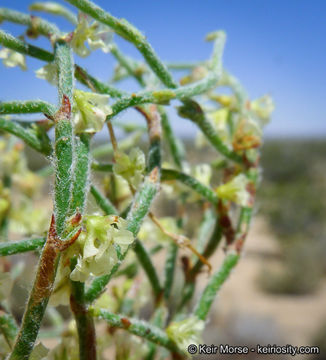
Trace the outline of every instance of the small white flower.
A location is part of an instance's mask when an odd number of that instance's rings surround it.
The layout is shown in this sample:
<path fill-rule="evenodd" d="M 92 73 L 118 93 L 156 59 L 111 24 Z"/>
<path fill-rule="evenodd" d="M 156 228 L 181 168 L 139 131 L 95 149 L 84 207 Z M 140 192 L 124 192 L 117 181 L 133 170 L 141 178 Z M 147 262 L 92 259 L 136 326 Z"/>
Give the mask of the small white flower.
<path fill-rule="evenodd" d="M 0 50 L 0 59 L 3 59 L 3 64 L 8 67 L 12 67 L 19 66 L 22 70 L 26 71 L 27 69 L 25 56 L 13 50 L 6 48 L 4 48 Z"/>
<path fill-rule="evenodd" d="M 171 340 L 175 342 L 180 349 L 186 352 L 189 345 L 193 344 L 197 345 L 201 343 L 201 335 L 204 329 L 204 321 L 199 319 L 195 316 L 191 316 L 183 321 L 172 322 L 166 330 L 168 336 Z"/>
<path fill-rule="evenodd" d="M 122 152 L 116 152 L 115 157 L 114 173 L 122 177 L 136 189 L 142 181 L 146 165 L 145 162 L 145 155 L 137 146 L 130 151 L 129 155 Z"/>
<path fill-rule="evenodd" d="M 57 67 L 55 63 L 50 63 L 35 71 L 37 79 L 38 78 L 43 79 L 47 81 L 51 84 L 55 86 L 57 86 L 58 77 L 57 76 Z"/>
<path fill-rule="evenodd" d="M 111 107 L 107 104 L 109 99 L 109 95 L 105 95 L 96 93 L 87 92 L 80 90 L 75 89 L 73 97 L 74 97 L 74 105 L 73 109 L 74 117 L 75 129 L 76 133 L 84 132 L 88 132 L 92 133 L 97 132 L 101 130 L 106 120 L 106 117 L 112 113 Z"/>
<path fill-rule="evenodd" d="M 117 216 L 104 216 L 94 215 L 92 216 L 88 216 L 86 222 L 86 233 L 81 234 L 82 238 L 80 240 L 83 244 L 82 254 L 79 256 L 77 264 L 70 276 L 71 280 L 84 282 L 88 279 L 89 275 L 93 275 L 98 276 L 108 274 L 118 261 L 117 248 L 118 246 L 121 254 L 126 252 L 129 245 L 133 242 L 134 238 L 132 233 L 126 229 L 127 225 L 127 221 Z"/>
<path fill-rule="evenodd" d="M 78 17 L 78 23 L 76 28 L 73 34 L 73 37 L 71 41 L 71 45 L 74 50 L 79 56 L 84 57 L 88 56 L 91 51 L 101 48 L 103 52 L 107 53 L 111 50 L 112 36 L 112 30 L 108 27 L 102 24 L 95 21 L 90 25 L 88 20 L 90 19 L 87 15 L 80 13 Z M 85 44 L 86 41 L 89 45 L 89 49 Z"/>
<path fill-rule="evenodd" d="M 247 186 L 249 182 L 248 178 L 243 174 L 239 174 L 226 184 L 221 185 L 217 187 L 216 192 L 219 198 L 232 201 L 242 206 L 249 206 L 250 202 L 250 194 L 247 190 Z"/>

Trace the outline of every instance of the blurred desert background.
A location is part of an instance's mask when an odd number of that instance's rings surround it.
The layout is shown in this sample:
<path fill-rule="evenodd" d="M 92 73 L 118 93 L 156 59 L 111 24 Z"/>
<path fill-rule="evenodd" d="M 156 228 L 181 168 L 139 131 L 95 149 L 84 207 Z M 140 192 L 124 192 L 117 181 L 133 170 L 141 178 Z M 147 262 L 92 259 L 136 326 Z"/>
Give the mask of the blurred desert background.
<path fill-rule="evenodd" d="M 204 343 L 217 345 L 222 344 L 255 346 L 269 344 L 302 346 L 317 345 L 322 350 L 320 355 L 295 356 L 299 359 L 326 359 L 326 303 L 326 229 L 325 225 L 326 203 L 325 161 L 326 155 L 326 143 L 324 139 L 291 139 L 267 139 L 264 144 L 261 158 L 263 170 L 256 208 L 256 212 L 241 261 L 221 290 L 211 312 L 210 319 L 204 334 Z M 19 256 L 28 261 L 24 275 L 16 283 L 12 293 L 11 303 L 17 318 L 21 318 L 29 287 L 28 283 L 32 280 L 37 256 L 25 254 Z M 215 153 L 207 149 L 200 151 L 193 146 L 193 141 L 189 139 L 184 141 L 187 149 L 187 154 L 192 163 L 214 160 Z M 29 152 L 29 161 L 32 168 L 41 168 L 44 164 L 42 159 L 34 152 Z M 174 285 L 173 295 L 177 300 L 183 279 L 180 269 Z M 221 247 L 213 257 L 211 262 L 214 268 L 218 268 L 223 258 L 223 251 Z M 43 343 L 50 347 L 57 343 L 57 338 L 45 331 L 45 337 L 41 339 Z M 208 275 L 202 274 L 198 280 L 197 293 L 204 288 Z M 173 214 L 173 209 L 167 200 L 161 213 Z M 38 205 L 46 208 L 51 203 L 46 195 Z M 189 208 L 190 217 L 188 221 L 190 233 L 197 229 L 191 229 L 191 217 L 196 216 L 196 212 Z M 206 355 L 199 358 L 225 358 L 220 355 Z M 255 354 L 245 355 L 245 359 L 262 358 Z M 60 311 L 63 315 L 69 310 L 61 307 Z M 112 358 L 112 352 L 108 352 L 108 359 Z M 291 358 L 283 355 L 274 358 Z M 233 356 L 226 356 L 233 359 L 238 357 Z M 273 359 L 269 354 L 267 359 Z"/>

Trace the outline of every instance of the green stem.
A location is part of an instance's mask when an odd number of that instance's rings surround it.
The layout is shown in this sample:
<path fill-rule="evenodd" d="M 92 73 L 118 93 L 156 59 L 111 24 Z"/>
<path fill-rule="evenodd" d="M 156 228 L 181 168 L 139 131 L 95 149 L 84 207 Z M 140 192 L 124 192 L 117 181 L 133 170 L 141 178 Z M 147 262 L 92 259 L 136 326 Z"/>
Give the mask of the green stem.
<path fill-rule="evenodd" d="M 85 133 L 80 135 L 81 136 L 76 136 L 75 143 L 75 150 L 76 158 L 74 164 L 74 176 L 71 197 L 70 208 L 69 215 L 72 215 L 78 211 L 79 213 L 83 214 L 87 198 L 88 190 L 89 186 L 90 166 L 90 149 L 89 145 L 90 141 L 90 135 Z"/>
<path fill-rule="evenodd" d="M 4 102 L 0 102 L 0 114 L 4 115 L 5 114 L 20 114 L 27 113 L 25 114 L 32 113 L 43 113 L 50 116 L 53 116 L 55 112 L 55 107 L 47 102 L 39 100 L 30 100 L 26 101 L 16 101 Z"/>
<path fill-rule="evenodd" d="M 164 290 L 164 297 L 167 301 L 169 298 L 171 293 L 175 272 L 175 268 L 178 250 L 178 246 L 173 242 L 172 241 L 167 250 L 167 254 L 165 264 L 164 273 L 165 271 Z"/>
<path fill-rule="evenodd" d="M 103 210 L 106 215 L 111 215 L 118 214 L 118 211 L 110 201 L 102 195 L 98 189 L 93 185 L 91 185 L 90 191 L 94 198 L 98 206 Z"/>
<path fill-rule="evenodd" d="M 103 172 L 107 172 L 112 173 L 113 171 L 113 164 L 111 163 L 101 163 L 97 161 L 93 161 L 91 165 L 92 170 Z"/>
<path fill-rule="evenodd" d="M 159 58 L 151 46 L 147 41 L 144 35 L 132 25 L 123 19 L 118 19 L 111 15 L 95 4 L 87 0 L 65 0 L 75 6 L 98 21 L 110 27 L 119 35 L 128 41 L 134 44 L 143 56 L 149 66 L 162 82 L 164 84 L 168 87 L 173 88 L 177 86 L 163 62 L 161 62 Z"/>
<path fill-rule="evenodd" d="M 220 268 L 210 279 L 208 284 L 203 292 L 195 309 L 194 312 L 197 317 L 202 320 L 206 320 L 206 318 L 218 292 L 221 287 L 228 278 L 232 270 L 236 265 L 239 259 L 239 254 L 233 252 L 229 252 L 231 253 L 227 254 Z"/>
<path fill-rule="evenodd" d="M 24 25 L 36 30 L 36 32 L 40 34 L 48 37 L 52 34 L 56 34 L 59 35 L 60 33 L 59 29 L 53 24 L 49 22 L 38 17 L 27 14 L 22 13 L 17 11 L 5 8 L 0 8 L 0 21 L 8 21 L 19 24 Z"/>
<path fill-rule="evenodd" d="M 214 230 L 207 244 L 203 253 L 201 254 L 207 259 L 209 259 L 212 254 L 213 254 L 220 243 L 222 238 L 223 232 L 223 228 L 219 222 L 217 218 L 215 225 Z M 198 273 L 199 273 L 203 266 L 203 263 L 199 260 L 197 260 L 195 264 L 190 271 L 188 275 L 188 280 L 193 282 L 195 278 Z"/>
<path fill-rule="evenodd" d="M 6 314 L 0 314 L 0 334 L 2 334 L 10 349 L 11 348 L 12 348 L 13 343 L 17 334 L 18 330 L 15 320 L 12 315 L 8 314 L 4 313 Z"/>
<path fill-rule="evenodd" d="M 189 175 L 186 174 L 172 169 L 162 169 L 162 181 L 167 181 L 176 180 L 181 182 L 199 194 L 204 198 L 213 204 L 216 205 L 218 201 L 218 198 L 215 192 L 209 188 L 202 184 L 197 180 Z"/>
<path fill-rule="evenodd" d="M 149 254 L 146 249 L 141 242 L 140 242 L 137 238 L 135 242 L 134 248 L 133 248 L 137 257 L 145 272 L 152 287 L 157 301 L 159 300 L 162 294 L 162 289 L 160 285 L 160 281 L 154 266 L 152 262 Z"/>
<path fill-rule="evenodd" d="M 238 163 L 242 163 L 242 157 L 238 154 L 228 148 L 218 135 L 212 125 L 206 117 L 203 111 L 197 102 L 190 100 L 186 100 L 182 106 L 178 108 L 178 112 L 179 116 L 190 119 L 192 121 L 198 126 L 214 148 L 223 155 L 227 158 L 233 161 Z"/>
<path fill-rule="evenodd" d="M 44 244 L 47 238 L 43 237 L 39 237 L 41 238 L 36 238 L 21 240 L 22 241 L 4 243 L 0 243 L 0 256 L 8 256 L 35 250 L 41 248 Z"/>
<path fill-rule="evenodd" d="M 24 141 L 28 145 L 37 151 L 47 156 L 49 156 L 52 152 L 52 147 L 49 139 L 46 133 L 40 127 L 38 128 L 42 134 L 42 138 L 38 137 L 35 131 L 35 127 L 29 126 L 23 126 L 16 122 L 2 118 L 0 118 L 0 129 L 8 132 L 16 136 Z"/>
<path fill-rule="evenodd" d="M 120 64 L 120 65 L 126 69 L 128 74 L 136 79 L 139 84 L 143 87 L 146 85 L 141 75 L 136 72 L 136 69 L 134 65 L 134 62 L 123 54 L 119 49 L 115 43 L 111 48 L 111 53 L 116 59 Z"/>
<path fill-rule="evenodd" d="M 48 4 L 47 2 L 35 2 L 29 6 L 29 10 L 32 11 L 37 11 L 44 12 L 55 15 L 61 16 L 63 17 L 74 25 L 77 25 L 78 21 L 76 15 L 67 8 L 60 4 L 55 3 L 55 6 L 51 6 L 52 4 L 53 3 Z M 50 24 L 47 21 L 46 24 Z"/>
<path fill-rule="evenodd" d="M 159 328 L 153 325 L 137 319 L 128 318 L 121 315 L 113 314 L 108 311 L 102 309 L 100 310 L 94 310 L 94 314 L 95 316 L 105 320 L 107 323 L 113 327 L 124 329 L 129 332 L 168 349 L 173 352 L 180 352 L 176 346 L 173 341 L 169 339 L 165 332 Z"/>
<path fill-rule="evenodd" d="M 56 217 L 53 216 L 45 245 L 40 258 L 36 276 L 32 290 L 25 311 L 20 331 L 16 340 L 14 348 L 8 360 L 27 360 L 34 346 L 39 330 L 54 284 L 57 267 L 60 257 L 61 243 L 60 239 L 64 229 L 65 222 L 69 207 L 71 179 L 72 149 L 73 151 L 72 134 L 72 129 L 70 120 L 73 80 L 73 68 L 70 47 L 65 43 L 60 41 L 55 44 L 55 53 L 56 63 L 58 67 L 58 76 L 59 92 L 61 107 L 54 117 L 55 123 L 55 154 L 54 158 L 56 173 L 54 195 Z"/>
<path fill-rule="evenodd" d="M 21 40 L 16 38 L 10 34 L 2 30 L 0 30 L 0 44 L 6 47 L 16 51 L 22 54 L 31 56 L 44 61 L 49 62 L 53 61 L 54 57 L 53 54 L 50 53 L 42 49 L 35 46 L 29 44 Z"/>
<path fill-rule="evenodd" d="M 142 186 L 135 196 L 131 207 L 127 216 L 127 220 L 128 224 L 127 229 L 133 233 L 134 237 L 136 237 L 139 231 L 141 225 L 144 219 L 148 213 L 151 205 L 157 193 L 158 189 L 158 171 L 156 167 L 149 175 L 145 180 Z M 94 301 L 104 290 L 109 281 L 119 268 L 120 264 L 118 263 L 111 270 L 110 274 L 101 276 L 93 280 L 88 290 L 86 291 L 85 298 L 88 302 Z M 122 260 L 124 259 L 128 251 L 128 249 L 122 256 Z"/>
<path fill-rule="evenodd" d="M 66 217 L 69 212 L 70 203 L 71 199 L 73 162 L 73 153 L 74 149 L 73 132 L 71 120 L 72 93 L 73 85 L 73 63 L 71 50 L 68 44 L 62 41 L 58 41 L 55 46 L 56 63 L 58 67 L 58 84 L 59 100 L 62 105 L 55 117 L 55 176 L 55 184 L 54 203 L 56 226 L 58 236 L 61 236 L 64 230 Z"/>
<path fill-rule="evenodd" d="M 171 155 L 174 162 L 179 169 L 182 169 L 184 160 L 185 160 L 185 154 L 183 146 L 181 140 L 176 137 L 171 126 L 167 115 L 165 109 L 161 106 L 159 106 L 158 109 L 161 116 L 161 123 L 164 137 L 168 144 Z"/>

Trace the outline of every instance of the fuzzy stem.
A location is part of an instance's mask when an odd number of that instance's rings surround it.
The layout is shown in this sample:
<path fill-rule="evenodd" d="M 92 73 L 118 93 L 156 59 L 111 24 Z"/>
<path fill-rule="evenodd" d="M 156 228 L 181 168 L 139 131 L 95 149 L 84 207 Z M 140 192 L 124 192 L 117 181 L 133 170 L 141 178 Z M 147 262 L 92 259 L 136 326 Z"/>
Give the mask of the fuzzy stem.
<path fill-rule="evenodd" d="M 73 137 L 73 130 L 71 122 L 72 91 L 73 87 L 73 63 L 71 50 L 68 44 L 62 41 L 58 41 L 55 46 L 56 63 L 58 67 L 58 82 L 59 102 L 62 104 L 55 116 L 55 184 L 54 203 L 57 234 L 61 236 L 64 230 L 66 217 L 69 212 L 72 185 L 73 157 L 74 146 Z"/>
<path fill-rule="evenodd" d="M 73 81 L 72 80 L 73 68 L 70 47 L 65 43 L 60 41 L 55 44 L 55 54 L 58 71 L 59 97 L 61 105 L 59 110 L 55 115 L 55 165 L 56 171 L 55 188 L 55 192 L 54 196 L 56 217 L 53 216 L 45 245 L 40 258 L 36 276 L 24 315 L 20 331 L 16 340 L 14 348 L 9 358 L 11 360 L 23 360 L 28 359 L 33 348 L 53 287 L 57 268 L 60 257 L 60 252 L 63 248 L 60 239 L 63 232 L 70 198 L 72 152 L 73 147 L 72 142 L 72 130 L 70 119 Z M 74 240 L 79 236 L 78 232 L 73 239 Z"/>
<path fill-rule="evenodd" d="M 158 170 L 156 167 L 149 175 L 145 180 L 141 188 L 136 194 L 132 205 L 127 216 L 127 220 L 128 224 L 127 229 L 132 232 L 135 237 L 136 237 L 139 231 L 141 225 L 144 219 L 148 213 L 151 205 L 157 193 L 158 189 Z M 86 291 L 85 298 L 88 302 L 94 301 L 104 290 L 109 281 L 119 268 L 120 264 L 118 263 L 111 270 L 110 274 L 101 276 L 93 280 L 88 290 Z M 126 255 L 128 250 L 122 255 L 122 261 Z"/>
<path fill-rule="evenodd" d="M 111 15 L 95 4 L 87 0 L 65 0 L 67 1 L 95 19 L 112 28 L 116 33 L 135 45 L 138 50 L 140 51 L 147 63 L 162 82 L 164 84 L 168 87 L 174 88 L 176 85 L 171 75 L 164 64 L 158 57 L 151 46 L 147 41 L 144 35 L 132 25 L 125 20 L 124 19 L 120 20 Z"/>
<path fill-rule="evenodd" d="M 212 303 L 213 303 L 218 291 L 230 275 L 231 271 L 236 265 L 239 259 L 239 254 L 233 252 L 229 252 L 231 253 L 227 254 L 220 268 L 211 278 L 203 293 L 200 298 L 198 303 L 194 311 L 195 315 L 201 320 L 205 320 L 211 307 Z"/>
<path fill-rule="evenodd" d="M 39 237 L 41 238 L 37 238 L 27 239 L 15 242 L 0 243 L 0 256 L 8 256 L 35 250 L 41 248 L 44 244 L 47 238 L 43 237 Z"/>
<path fill-rule="evenodd" d="M 107 323 L 113 327 L 125 329 L 127 331 L 133 334 L 141 337 L 156 344 L 164 347 L 168 349 L 173 352 L 178 352 L 180 351 L 176 346 L 173 341 L 169 339 L 165 332 L 159 328 L 144 321 L 139 320 L 125 317 L 121 315 L 113 314 L 108 311 L 102 309 L 100 310 L 94 310 L 94 316 L 104 319 Z"/>
<path fill-rule="evenodd" d="M 76 159 L 74 165 L 74 176 L 72 189 L 70 206 L 69 215 L 72 215 L 77 212 L 83 214 L 87 198 L 88 190 L 89 186 L 90 160 L 90 134 L 82 134 L 76 137 L 75 145 L 75 149 Z"/>
<path fill-rule="evenodd" d="M 50 296 L 52 291 L 60 253 L 57 241 L 57 237 L 55 232 L 54 219 L 52 220 L 47 239 L 40 258 L 36 276 L 34 283 L 23 318 L 21 327 L 12 352 L 9 357 L 9 360 L 28 360 L 31 352 L 32 352 L 45 311 Z"/>
<path fill-rule="evenodd" d="M 204 198 L 213 204 L 216 205 L 218 201 L 218 198 L 215 192 L 214 192 L 209 188 L 202 184 L 197 180 L 189 175 L 186 174 L 172 169 L 162 169 L 162 181 L 167 181 L 176 180 L 181 182 L 199 194 Z"/>
<path fill-rule="evenodd" d="M 52 153 L 52 147 L 49 139 L 45 131 L 43 131 L 39 126 L 38 128 L 42 134 L 42 139 L 35 133 L 35 128 L 28 126 L 23 126 L 16 122 L 2 118 L 0 118 L 0 129 L 8 132 L 16 136 L 24 141 L 28 145 L 37 151 L 47 156 Z"/>
<path fill-rule="evenodd" d="M 53 116 L 55 112 L 55 107 L 47 102 L 39 100 L 31 100 L 27 101 L 16 101 L 4 102 L 0 102 L 0 114 L 4 115 L 5 114 L 20 114 L 27 113 L 25 114 L 34 113 L 43 113 L 49 116 Z"/>
<path fill-rule="evenodd" d="M 32 11 L 38 11 L 47 13 L 64 17 L 64 18 L 70 22 L 74 25 L 77 25 L 78 21 L 77 16 L 67 8 L 60 4 L 56 4 L 55 8 L 43 2 L 34 2 L 29 6 L 29 10 Z M 50 23 L 46 22 L 44 23 L 47 25 Z"/>
<path fill-rule="evenodd" d="M 168 144 L 171 155 L 174 162 L 178 167 L 180 169 L 182 169 L 184 161 L 185 161 L 185 154 L 183 146 L 181 140 L 176 137 L 171 126 L 167 115 L 165 110 L 162 106 L 158 106 L 158 109 L 160 113 L 161 117 L 161 121 L 163 133 L 164 137 Z"/>
<path fill-rule="evenodd" d="M 53 61 L 54 57 L 53 54 L 50 53 L 42 49 L 35 46 L 29 44 L 21 40 L 16 38 L 10 34 L 2 30 L 0 30 L 0 44 L 6 47 L 16 51 L 25 55 L 28 55 L 39 59 L 48 62 Z"/>
<path fill-rule="evenodd" d="M 162 292 L 162 290 L 158 276 L 149 254 L 146 249 L 141 242 L 137 239 L 136 238 L 134 249 L 136 255 L 144 270 L 153 289 L 156 300 L 157 301 L 161 298 Z"/>
<path fill-rule="evenodd" d="M 29 15 L 30 14 L 25 14 L 21 12 L 5 8 L 0 8 L 0 21 L 8 21 L 19 24 L 28 26 L 29 28 L 34 29 L 38 33 L 47 37 L 53 34 L 60 34 L 60 32 L 56 25 L 49 22 L 38 17 Z"/>
<path fill-rule="evenodd" d="M 165 264 L 164 273 L 165 271 L 164 288 L 164 297 L 167 301 L 169 298 L 171 293 L 175 272 L 175 268 L 178 250 L 178 245 L 173 242 L 172 241 L 167 250 L 167 254 Z"/>
<path fill-rule="evenodd" d="M 227 158 L 238 163 L 242 163 L 242 157 L 238 154 L 228 148 L 223 142 L 220 138 L 210 122 L 207 120 L 205 115 L 199 104 L 191 100 L 185 101 L 183 106 L 179 107 L 178 112 L 179 116 L 190 119 L 192 121 L 198 126 L 209 141 L 215 149 Z"/>

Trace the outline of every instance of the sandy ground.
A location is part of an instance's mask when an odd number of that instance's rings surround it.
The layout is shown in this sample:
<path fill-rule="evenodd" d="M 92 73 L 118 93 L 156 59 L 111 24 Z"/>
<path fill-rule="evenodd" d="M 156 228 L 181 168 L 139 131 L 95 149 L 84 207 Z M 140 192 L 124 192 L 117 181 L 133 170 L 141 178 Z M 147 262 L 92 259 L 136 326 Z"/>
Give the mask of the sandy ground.
<path fill-rule="evenodd" d="M 261 291 L 257 281 L 257 277 L 264 267 L 279 262 L 278 257 L 279 252 L 278 245 L 263 218 L 257 217 L 253 225 L 245 249 L 243 257 L 230 277 L 221 290 L 212 310 L 210 323 L 203 339 L 208 343 L 219 344 L 224 342 L 234 345 L 242 345 L 271 344 L 284 345 L 288 344 L 301 346 L 311 344 L 312 337 L 326 319 L 326 282 L 323 282 L 316 293 L 310 295 L 298 296 L 270 295 Z M 211 262 L 215 264 L 220 264 L 223 255 L 219 252 Z M 309 359 L 309 356 L 303 357 L 295 356 L 295 359 Z M 202 278 L 201 287 L 207 282 Z M 280 358 L 285 359 L 282 355 Z"/>

